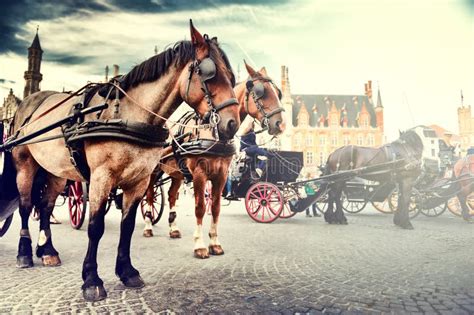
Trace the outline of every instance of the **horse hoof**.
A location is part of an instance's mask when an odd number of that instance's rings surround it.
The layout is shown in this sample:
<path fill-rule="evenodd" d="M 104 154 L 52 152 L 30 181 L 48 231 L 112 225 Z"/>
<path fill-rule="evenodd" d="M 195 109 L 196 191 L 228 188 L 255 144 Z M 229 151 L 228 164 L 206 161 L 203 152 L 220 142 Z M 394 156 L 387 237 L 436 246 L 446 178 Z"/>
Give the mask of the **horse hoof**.
<path fill-rule="evenodd" d="M 202 259 L 206 259 L 210 257 L 207 249 L 205 248 L 201 248 L 199 249 L 195 249 L 194 252 L 194 257 Z"/>
<path fill-rule="evenodd" d="M 33 259 L 32 261 L 32 256 L 17 256 L 17 265 L 16 263 L 17 268 L 30 268 L 34 266 Z"/>
<path fill-rule="evenodd" d="M 414 229 L 413 225 L 409 222 L 405 223 L 400 222 L 399 224 L 396 224 L 400 227 L 407 230 L 414 230 Z"/>
<path fill-rule="evenodd" d="M 173 230 L 175 231 L 170 231 L 169 235 L 171 239 L 181 238 L 181 234 L 179 230 Z"/>
<path fill-rule="evenodd" d="M 122 281 L 125 286 L 129 288 L 141 288 L 145 286 L 145 284 L 141 277 L 139 275 L 128 278 L 127 278 L 123 280 Z"/>
<path fill-rule="evenodd" d="M 144 230 L 143 232 L 143 236 L 146 237 L 153 237 L 153 230 L 149 229 L 151 230 Z"/>
<path fill-rule="evenodd" d="M 210 255 L 223 255 L 224 253 L 224 252 L 221 245 L 210 245 L 208 249 Z"/>
<path fill-rule="evenodd" d="M 93 286 L 83 289 L 83 296 L 86 301 L 93 302 L 100 301 L 106 298 L 107 294 L 104 287 L 102 285 L 98 286 Z"/>
<path fill-rule="evenodd" d="M 61 265 L 61 261 L 59 257 L 59 256 L 44 255 L 43 257 L 42 255 L 42 260 L 43 266 L 52 267 L 60 266 Z"/>

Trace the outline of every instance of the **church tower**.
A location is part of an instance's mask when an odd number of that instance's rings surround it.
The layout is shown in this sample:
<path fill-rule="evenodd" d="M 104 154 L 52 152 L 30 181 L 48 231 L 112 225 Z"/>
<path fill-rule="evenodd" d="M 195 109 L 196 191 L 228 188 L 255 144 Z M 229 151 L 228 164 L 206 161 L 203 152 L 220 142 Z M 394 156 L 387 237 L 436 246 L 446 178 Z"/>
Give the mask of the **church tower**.
<path fill-rule="evenodd" d="M 383 107 L 381 98 L 380 89 L 378 89 L 377 102 L 377 106 L 374 108 L 376 116 L 376 124 L 379 129 L 383 132 L 384 130 L 384 107 Z"/>
<path fill-rule="evenodd" d="M 30 95 L 40 90 L 40 83 L 42 80 L 42 75 L 40 71 L 43 49 L 42 51 L 41 47 L 38 34 L 38 29 L 36 35 L 31 45 L 28 49 L 28 70 L 24 72 L 25 84 L 24 93 L 23 97 L 25 98 Z"/>
<path fill-rule="evenodd" d="M 282 98 L 281 102 L 284 109 L 285 110 L 282 114 L 284 118 L 286 128 L 281 137 L 281 144 L 280 148 L 283 150 L 291 150 L 292 146 L 293 122 L 293 101 L 291 95 L 290 83 L 289 78 L 288 71 L 288 67 L 282 64 L 281 69 L 281 82 Z"/>

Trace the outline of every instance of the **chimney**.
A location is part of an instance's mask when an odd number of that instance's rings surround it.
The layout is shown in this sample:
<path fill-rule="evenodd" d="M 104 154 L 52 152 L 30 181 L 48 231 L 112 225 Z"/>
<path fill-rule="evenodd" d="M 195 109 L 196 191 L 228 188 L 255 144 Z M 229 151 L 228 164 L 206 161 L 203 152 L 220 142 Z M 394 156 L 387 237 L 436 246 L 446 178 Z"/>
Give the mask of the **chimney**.
<path fill-rule="evenodd" d="M 108 77 L 109 73 L 109 69 L 108 65 L 106 65 L 105 70 L 105 82 L 108 82 L 109 81 Z"/>
<path fill-rule="evenodd" d="M 368 96 L 369 99 L 372 99 L 372 82 L 370 79 L 365 85 L 365 95 Z"/>
<path fill-rule="evenodd" d="M 113 77 L 115 77 L 119 75 L 119 66 L 115 64 L 113 66 L 114 70 L 113 71 Z"/>

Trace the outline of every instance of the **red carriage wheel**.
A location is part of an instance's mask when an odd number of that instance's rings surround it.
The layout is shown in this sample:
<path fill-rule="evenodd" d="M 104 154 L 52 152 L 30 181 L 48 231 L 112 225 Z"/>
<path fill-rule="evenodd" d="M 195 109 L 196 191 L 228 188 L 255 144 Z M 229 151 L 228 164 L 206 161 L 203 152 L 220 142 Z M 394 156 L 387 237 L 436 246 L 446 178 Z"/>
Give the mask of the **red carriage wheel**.
<path fill-rule="evenodd" d="M 75 229 L 80 229 L 84 222 L 87 209 L 88 192 L 87 188 L 87 184 L 82 182 L 74 182 L 69 185 L 68 192 L 68 203 L 70 219 L 71 226 Z"/>
<path fill-rule="evenodd" d="M 145 195 L 140 204 L 141 212 L 144 220 L 146 215 L 147 210 L 151 208 L 151 222 L 153 226 L 158 223 L 162 216 L 164 209 L 165 202 L 165 198 L 164 189 L 162 185 L 154 185 L 153 192 L 153 200 L 151 203 L 147 200 L 147 196 Z"/>
<path fill-rule="evenodd" d="M 280 214 L 280 218 L 282 218 L 287 219 L 292 217 L 296 215 L 298 213 L 296 212 L 291 211 L 290 207 L 287 201 L 284 205 L 283 209 Z"/>
<path fill-rule="evenodd" d="M 11 215 L 4 220 L 5 221 L 0 222 L 0 237 L 2 237 L 8 230 L 11 224 L 13 217 L 14 214 L 11 214 Z"/>
<path fill-rule="evenodd" d="M 212 213 L 212 185 L 211 181 L 207 181 L 205 187 L 205 208 L 208 215 L 211 215 Z"/>
<path fill-rule="evenodd" d="M 283 196 L 277 186 L 268 182 L 259 182 L 252 185 L 248 190 L 245 199 L 246 210 L 251 218 L 257 222 L 262 223 L 270 223 L 278 218 L 283 210 L 284 202 Z"/>
<path fill-rule="evenodd" d="M 280 218 L 288 219 L 296 215 L 298 213 L 292 211 L 288 203 L 290 200 L 298 198 L 298 194 L 297 193 L 294 189 L 290 188 L 286 188 L 283 193 L 284 195 L 284 199 L 285 201 L 283 209 L 280 214 Z"/>

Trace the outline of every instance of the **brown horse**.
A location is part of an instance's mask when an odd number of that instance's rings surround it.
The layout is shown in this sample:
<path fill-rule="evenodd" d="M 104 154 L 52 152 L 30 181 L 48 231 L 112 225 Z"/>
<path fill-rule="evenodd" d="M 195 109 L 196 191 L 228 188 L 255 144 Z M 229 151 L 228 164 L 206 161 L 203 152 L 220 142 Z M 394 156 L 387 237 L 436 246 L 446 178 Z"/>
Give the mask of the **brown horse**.
<path fill-rule="evenodd" d="M 178 42 L 174 46 L 134 67 L 128 74 L 119 79 L 119 86 L 112 101 L 95 90 L 88 104 L 92 106 L 106 102 L 110 105 L 99 114 L 93 113 L 84 117 L 84 123 L 96 120 L 113 122 L 120 119 L 128 126 L 142 126 L 142 130 L 161 130 L 166 120 L 184 100 L 203 118 L 208 112 L 219 123 L 215 126 L 223 139 L 231 139 L 239 126 L 239 112 L 233 89 L 234 76 L 227 58 L 215 39 L 199 33 L 190 23 L 191 41 Z M 107 295 L 97 271 L 97 253 L 99 242 L 104 232 L 105 209 L 109 192 L 120 185 L 123 191 L 123 205 L 120 238 L 115 272 L 125 286 L 137 288 L 145 284 L 132 264 L 130 256 L 130 244 L 134 228 L 137 207 L 147 188 L 152 172 L 157 166 L 163 151 L 163 143 L 145 144 L 140 140 L 128 140 L 112 135 L 84 139 L 83 151 L 85 160 L 90 171 L 90 185 L 89 189 L 90 215 L 88 230 L 89 244 L 82 271 L 84 298 L 89 301 L 103 300 Z M 48 267 L 60 265 L 59 255 L 53 246 L 49 222 L 56 198 L 64 188 L 67 179 L 80 182 L 84 178 L 72 163 L 61 129 L 57 128 L 43 135 L 47 137 L 54 136 L 59 138 L 44 142 L 15 147 L 12 152 L 17 174 L 16 180 L 20 196 L 20 211 L 22 225 L 17 265 L 22 268 L 33 266 L 31 241 L 28 226 L 28 217 L 33 206 L 38 207 L 40 214 L 40 234 L 36 253 Z M 21 103 L 16 114 L 13 132 L 21 135 L 30 134 L 68 115 L 75 104 L 85 101 L 80 97 L 73 97 L 59 106 L 55 106 L 70 95 L 63 93 L 46 91 L 33 94 Z M 36 173 L 42 173 L 46 184 L 41 187 L 33 187 Z M 36 202 L 32 196 L 38 195 L 39 190 L 42 197 Z M 156 135 L 148 133 L 143 137 L 152 137 Z M 30 122 L 23 125 L 31 114 Z"/>
<path fill-rule="evenodd" d="M 414 229 L 409 220 L 408 207 L 413 186 L 421 171 L 419 162 L 422 156 L 423 146 L 422 140 L 414 130 L 409 130 L 400 134 L 400 139 L 379 148 L 374 148 L 355 146 L 344 146 L 331 153 L 327 161 L 324 171 L 324 175 L 332 174 L 338 171 L 349 170 L 369 166 L 385 163 L 397 159 L 406 159 L 406 167 L 395 172 L 389 169 L 384 172 L 378 172 L 377 174 L 361 175 L 360 177 L 365 179 L 382 183 L 396 182 L 399 186 L 400 198 L 399 196 L 398 208 L 394 216 L 394 223 L 399 226 L 406 229 Z M 329 185 L 328 208 L 324 215 L 326 221 L 330 224 L 347 224 L 347 220 L 342 209 L 341 196 L 344 188 L 345 182 L 336 182 Z M 336 211 L 333 213 L 334 203 L 336 204 Z"/>
<path fill-rule="evenodd" d="M 211 154 L 201 154 L 199 155 L 188 155 L 184 162 L 192 175 L 194 190 L 197 225 L 194 235 L 194 255 L 199 258 L 208 258 L 209 254 L 220 255 L 224 253 L 217 237 L 217 227 L 219 219 L 221 195 L 227 178 L 229 165 L 233 156 L 218 156 Z M 281 93 L 263 67 L 260 71 L 256 71 L 250 66 L 245 63 L 249 76 L 248 80 L 237 84 L 234 90 L 240 105 L 240 119 L 243 120 L 248 114 L 259 121 L 264 128 L 268 128 L 268 132 L 272 135 L 280 134 L 284 129 L 283 121 L 280 104 Z M 175 206 L 179 195 L 178 191 L 183 182 L 184 178 L 177 161 L 172 155 L 173 150 L 169 149 L 169 157 L 165 158 L 160 166 L 161 170 L 170 176 L 172 180 L 168 193 L 168 198 L 170 210 L 169 216 L 170 238 L 181 238 L 181 233 L 176 224 L 176 211 Z M 203 240 L 202 231 L 202 220 L 205 213 L 205 184 L 209 179 L 212 183 L 212 221 L 209 233 L 210 245 L 206 247 Z M 152 227 L 148 218 L 144 231 L 144 236 L 152 236 Z M 148 196 L 152 198 L 152 184 L 148 191 Z"/>
<path fill-rule="evenodd" d="M 470 194 L 474 192 L 474 155 L 467 155 L 465 158 L 458 160 L 455 164 L 453 168 L 454 178 L 459 180 L 459 192 L 457 196 L 462 209 L 462 213 L 463 219 L 467 221 L 471 221 L 470 210 L 467 203 L 467 198 Z"/>

